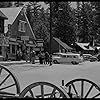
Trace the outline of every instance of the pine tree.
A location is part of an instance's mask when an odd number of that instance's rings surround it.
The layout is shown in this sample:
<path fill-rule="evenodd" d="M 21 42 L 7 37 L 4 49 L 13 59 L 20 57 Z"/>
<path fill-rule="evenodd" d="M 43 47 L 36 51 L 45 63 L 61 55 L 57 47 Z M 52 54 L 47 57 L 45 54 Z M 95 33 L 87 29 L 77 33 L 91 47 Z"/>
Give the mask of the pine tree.
<path fill-rule="evenodd" d="M 72 12 L 70 6 L 69 7 L 69 2 L 60 2 L 56 3 L 53 3 L 53 16 L 52 14 L 53 18 L 53 22 L 56 22 L 54 23 L 53 23 L 53 27 L 54 31 L 53 29 L 53 35 L 56 37 L 60 38 L 61 40 L 69 45 L 71 45 L 73 40 L 74 43 L 75 39 L 75 34 L 73 25 L 73 21 L 74 21 L 72 16 Z M 55 18 L 55 21 L 54 20 Z"/>

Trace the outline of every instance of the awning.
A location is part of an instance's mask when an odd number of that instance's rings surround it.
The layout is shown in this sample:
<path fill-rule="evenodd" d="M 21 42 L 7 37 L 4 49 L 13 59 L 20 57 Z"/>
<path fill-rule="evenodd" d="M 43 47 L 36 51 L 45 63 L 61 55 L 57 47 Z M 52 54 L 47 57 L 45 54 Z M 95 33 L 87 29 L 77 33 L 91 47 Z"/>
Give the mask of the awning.
<path fill-rule="evenodd" d="M 75 43 L 82 48 L 84 50 L 94 50 L 94 47 L 93 49 L 90 45 L 89 47 L 89 43 Z"/>
<path fill-rule="evenodd" d="M 26 46 L 35 47 L 37 46 L 33 44 L 26 44 Z"/>
<path fill-rule="evenodd" d="M 20 45 L 16 42 L 9 42 L 9 44 L 16 45 Z"/>
<path fill-rule="evenodd" d="M 59 44 L 60 45 L 67 50 L 71 50 L 74 49 L 70 47 L 65 43 L 60 40 L 60 39 L 53 37 L 53 39 L 55 39 Z"/>

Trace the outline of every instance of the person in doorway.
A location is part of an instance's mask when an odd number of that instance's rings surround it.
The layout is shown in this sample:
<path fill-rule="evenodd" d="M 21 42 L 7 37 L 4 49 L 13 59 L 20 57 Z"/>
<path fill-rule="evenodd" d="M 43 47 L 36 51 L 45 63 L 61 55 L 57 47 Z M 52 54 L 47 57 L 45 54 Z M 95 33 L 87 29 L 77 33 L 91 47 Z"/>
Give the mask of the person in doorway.
<path fill-rule="evenodd" d="M 22 52 L 20 48 L 19 50 L 19 54 L 18 52 L 19 60 L 21 60 L 22 56 Z"/>
<path fill-rule="evenodd" d="M 16 61 L 19 61 L 19 50 L 16 50 Z"/>
<path fill-rule="evenodd" d="M 5 61 L 9 60 L 8 59 L 9 51 L 6 47 L 5 57 Z"/>

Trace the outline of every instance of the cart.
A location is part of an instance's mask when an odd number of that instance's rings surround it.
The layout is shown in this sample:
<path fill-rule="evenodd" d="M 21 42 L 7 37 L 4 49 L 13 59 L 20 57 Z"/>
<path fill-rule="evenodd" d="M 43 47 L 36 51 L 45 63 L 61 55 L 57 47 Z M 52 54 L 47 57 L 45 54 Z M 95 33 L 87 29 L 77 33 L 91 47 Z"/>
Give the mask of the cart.
<path fill-rule="evenodd" d="M 100 98 L 100 87 L 98 85 L 91 81 L 87 79 L 77 78 L 79 79 L 74 79 L 70 81 L 65 83 L 63 79 L 62 82 L 61 86 L 59 86 L 59 87 L 51 83 L 47 82 L 34 82 L 31 84 L 25 87 L 26 88 L 22 90 L 21 92 L 20 87 L 18 80 L 12 71 L 5 66 L 4 65 L 0 65 L 0 98 Z"/>

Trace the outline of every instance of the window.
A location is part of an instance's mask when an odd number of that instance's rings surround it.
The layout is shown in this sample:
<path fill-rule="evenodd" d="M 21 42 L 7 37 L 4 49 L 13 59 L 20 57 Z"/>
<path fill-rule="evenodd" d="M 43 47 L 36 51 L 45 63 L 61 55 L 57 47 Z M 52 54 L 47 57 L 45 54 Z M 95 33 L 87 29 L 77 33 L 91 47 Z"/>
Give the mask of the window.
<path fill-rule="evenodd" d="M 15 54 L 15 45 L 12 45 L 12 53 Z"/>
<path fill-rule="evenodd" d="M 68 55 L 67 54 L 67 58 L 72 58 L 72 56 Z"/>
<path fill-rule="evenodd" d="M 2 55 L 2 46 L 0 46 L 0 55 Z"/>
<path fill-rule="evenodd" d="M 77 56 L 73 56 L 73 58 L 77 58 Z"/>
<path fill-rule="evenodd" d="M 61 55 L 61 57 L 66 58 L 66 55 Z"/>
<path fill-rule="evenodd" d="M 18 31 L 25 32 L 25 26 L 26 22 L 24 21 L 19 20 L 19 22 Z"/>

